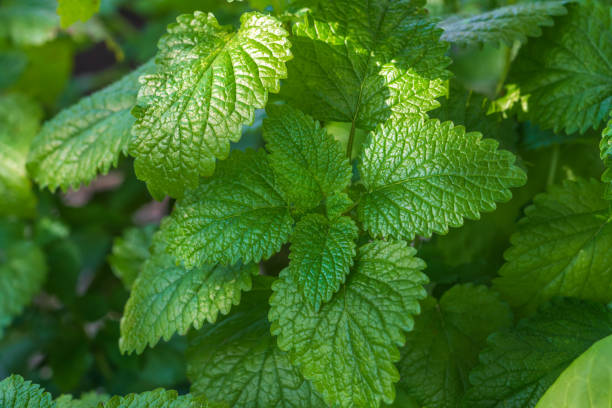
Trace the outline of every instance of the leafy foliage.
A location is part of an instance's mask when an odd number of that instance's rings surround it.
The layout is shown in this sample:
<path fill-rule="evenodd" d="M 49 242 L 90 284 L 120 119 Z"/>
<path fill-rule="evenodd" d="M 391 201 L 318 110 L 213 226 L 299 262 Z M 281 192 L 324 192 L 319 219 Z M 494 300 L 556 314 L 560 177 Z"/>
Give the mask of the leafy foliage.
<path fill-rule="evenodd" d="M 378 2 L 341 0 L 320 2 L 312 13 L 304 15 L 293 27 L 292 41 L 294 58 L 288 65 L 288 79 L 282 90 L 282 96 L 295 106 L 310 114 L 317 120 L 351 122 L 356 128 L 373 129 L 379 123 L 394 115 L 428 111 L 438 106 L 436 98 L 445 94 L 444 80 L 449 75 L 445 69 L 449 62 L 444 55 L 447 46 L 438 40 L 441 32 L 432 22 L 422 19 L 424 2 L 407 0 Z"/>
<path fill-rule="evenodd" d="M 175 255 L 189 267 L 204 263 L 215 263 L 234 264 L 240 260 L 245 263 L 270 257 L 287 241 L 292 230 L 293 220 L 283 194 L 279 191 L 275 176 L 267 158 L 262 151 L 251 151 L 244 152 L 235 151 L 228 160 L 220 163 L 214 177 L 207 180 L 181 200 L 170 219 L 162 228 L 163 239 L 168 243 L 167 250 Z"/>
<path fill-rule="evenodd" d="M 569 11 L 567 15 L 560 18 L 555 26 L 544 30 L 544 34 L 522 48 L 510 72 L 509 80 L 518 84 L 523 95 L 529 95 L 527 117 L 543 127 L 572 133 L 577 131 L 584 132 L 589 128 L 597 129 L 605 119 L 612 108 L 612 16 L 609 11 L 609 6 L 594 0 L 588 0 L 580 4 L 571 4 L 567 6 Z"/>
<path fill-rule="evenodd" d="M 589 181 L 567 182 L 562 186 L 553 186 L 548 193 L 537 196 L 534 200 L 534 205 L 526 209 L 526 216 L 519 224 L 518 230 L 511 238 L 513 246 L 505 254 L 507 262 L 499 271 L 500 277 L 495 280 L 495 287 L 511 305 L 525 313 L 535 310 L 538 305 L 555 296 L 569 296 L 606 302 L 612 300 L 612 288 L 609 284 L 612 278 L 610 266 L 611 259 L 608 249 L 612 242 L 612 226 L 608 222 L 606 216 L 609 204 L 603 197 L 603 185 L 596 180 Z"/>
<path fill-rule="evenodd" d="M 160 73 L 142 76 L 143 84 L 139 92 L 137 108 L 133 112 L 137 118 L 133 131 L 134 137 L 130 145 L 130 153 L 136 157 L 135 168 L 138 177 L 146 181 L 153 196 L 159 200 L 166 194 L 176 197 L 182 196 L 185 187 L 196 187 L 199 175 L 212 175 L 215 158 L 226 158 L 229 152 L 230 141 L 238 142 L 242 125 L 253 121 L 254 110 L 265 106 L 269 91 L 278 92 L 280 79 L 286 77 L 285 63 L 291 56 L 286 32 L 275 18 L 257 13 L 250 13 L 242 15 L 240 31 L 233 33 L 226 27 L 220 26 L 214 16 L 197 12 L 192 15 L 184 15 L 168 28 L 168 34 L 160 40 L 158 61 Z"/>
<path fill-rule="evenodd" d="M 141 408 L 398 407 L 405 408 L 610 406 L 608 340 L 612 334 L 611 179 L 611 6 L 608 0 L 555 1 L 295 0 L 5 0 L 0 3 L 0 361 L 0 406 L 11 408 Z"/>
<path fill-rule="evenodd" d="M 532 317 L 521 321 L 516 328 L 496 333 L 488 338 L 488 346 L 480 355 L 480 364 L 470 374 L 470 381 L 473 387 L 468 391 L 465 401 L 469 407 L 535 407 L 538 400 L 567 366 L 594 343 L 612 332 L 612 314 L 609 308 L 598 304 L 574 300 L 557 300 L 542 309 L 539 313 Z"/>
<path fill-rule="evenodd" d="M 414 255 L 416 251 L 400 241 L 393 243 L 376 241 L 360 248 L 354 269 L 343 289 L 318 311 L 303 306 L 305 296 L 297 290 L 294 275 L 285 270 L 272 288 L 274 293 L 270 300 L 270 318 L 272 322 L 271 332 L 278 336 L 278 344 L 281 349 L 289 352 L 291 358 L 306 378 L 311 380 L 328 404 L 341 406 L 378 405 L 379 401 L 392 402 L 395 394 L 393 385 L 399 378 L 397 370 L 392 364 L 400 358 L 397 348 L 405 342 L 403 332 L 413 327 L 413 315 L 419 312 L 418 301 L 424 298 L 426 294 L 422 286 L 428 280 L 421 271 L 426 265 Z M 370 317 L 364 321 L 361 316 Z"/>
<path fill-rule="evenodd" d="M 227 402 L 233 407 L 258 407 L 281 406 L 304 407 L 326 407 L 321 398 L 291 363 L 287 354 L 279 349 L 270 333 L 266 307 L 267 299 L 270 295 L 269 280 L 260 277 L 255 281 L 253 291 L 247 294 L 237 309 L 214 325 L 208 325 L 190 337 L 188 353 L 188 374 L 193 383 L 191 392 L 206 395 L 210 400 Z"/>
<path fill-rule="evenodd" d="M 610 370 L 608 364 L 612 349 L 612 335 L 597 342 L 567 368 L 549 389 L 536 406 L 541 408 L 552 407 L 603 407 L 608 404 L 612 398 L 610 385 Z"/>
<path fill-rule="evenodd" d="M 399 367 L 401 378 L 399 386 L 409 394 L 415 396 L 421 406 L 452 407 L 459 406 L 467 384 L 469 371 L 476 365 L 478 353 L 484 346 L 487 336 L 493 332 L 510 326 L 512 322 L 512 314 L 509 307 L 498 299 L 497 295 L 483 286 L 468 285 L 455 285 L 443 295 L 439 302 L 431 298 L 424 302 L 422 312 L 415 320 L 415 329 L 407 335 L 405 347 L 401 350 L 402 358 L 399 363 Z"/>
<path fill-rule="evenodd" d="M 476 15 L 463 18 L 451 17 L 443 21 L 439 25 L 444 31 L 442 39 L 449 42 L 465 45 L 492 43 L 504 43 L 511 47 L 515 41 L 526 42 L 528 37 L 539 37 L 542 33 L 541 26 L 553 26 L 553 17 L 566 14 L 565 1 L 545 1 L 514 4 Z"/>
<path fill-rule="evenodd" d="M 508 201 L 511 195 L 508 189 L 522 185 L 525 181 L 525 173 L 514 165 L 515 157 L 507 151 L 497 150 L 498 143 L 489 139 L 482 139 L 479 133 L 466 133 L 463 127 L 454 127 L 450 121 L 442 123 L 419 116 L 407 116 L 379 126 L 372 134 L 369 145 L 365 148 L 360 169 L 363 182 L 368 191 L 359 204 L 359 217 L 368 231 L 375 236 L 412 239 L 416 234 L 430 236 L 433 232 L 446 233 L 449 226 L 458 227 L 462 225 L 464 217 L 478 219 L 480 211 L 494 211 L 496 201 Z"/>
<path fill-rule="evenodd" d="M 152 73 L 155 69 L 153 63 L 149 62 L 108 87 L 83 99 L 73 106 L 63 111 L 44 125 L 34 140 L 28 160 L 28 169 L 31 175 L 40 186 L 54 190 L 58 187 L 65 189 L 72 187 L 77 188 L 82 183 L 90 183 L 99 172 L 106 173 L 112 166 L 116 166 L 121 154 L 125 154 L 131 137 L 131 130 L 134 120 L 130 112 L 135 102 L 138 89 L 138 78 L 145 73 Z"/>

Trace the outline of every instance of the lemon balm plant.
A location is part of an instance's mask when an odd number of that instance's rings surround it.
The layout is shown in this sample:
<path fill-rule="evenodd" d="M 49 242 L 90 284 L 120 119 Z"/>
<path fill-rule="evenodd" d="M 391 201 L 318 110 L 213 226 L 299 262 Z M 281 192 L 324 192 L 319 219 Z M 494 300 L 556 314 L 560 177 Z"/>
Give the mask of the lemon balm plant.
<path fill-rule="evenodd" d="M 100 326 L 118 324 L 119 333 L 82 373 L 105 378 L 88 382 L 99 391 L 74 398 L 66 393 L 83 390 L 81 379 L 57 398 L 16 374 L 0 382 L 1 407 L 380 407 L 607 407 L 612 401 L 606 367 L 611 364 L 612 309 L 612 228 L 610 221 L 612 74 L 612 7 L 602 0 L 495 3 L 425 3 L 420 0 L 284 0 L 230 3 L 208 1 L 170 22 L 153 58 L 119 80 L 69 106 L 37 127 L 43 112 L 32 100 L 9 87 L 0 100 L 0 189 L 3 193 L 0 262 L 0 329 L 11 333 L 11 323 L 39 292 L 54 293 L 64 275 L 57 243 L 79 233 L 83 219 L 64 209 L 49 212 L 55 189 L 77 189 L 117 166 L 138 186 L 145 185 L 153 200 L 171 200 L 172 210 L 159 224 L 131 227 L 134 218 L 116 221 L 124 233 L 115 239 L 108 263 L 125 288 L 127 298 L 86 331 L 92 345 Z M 110 398 L 116 366 L 177 341 L 187 342 L 178 359 L 190 383 L 180 393 L 159 389 Z M 57 10 L 65 27 L 96 12 L 100 3 L 63 0 Z M 9 29 L 3 36 L 19 36 L 18 4 L 0 9 Z M 84 207 L 103 219 L 100 211 L 134 211 L 124 206 L 94 201 Z M 233 25 L 223 25 L 209 9 L 240 15 Z M 111 294 L 103 285 L 98 293 L 80 293 L 81 303 Z M 86 251 L 109 252 L 102 240 L 93 241 Z M 40 315 L 41 294 L 29 314 Z M 104 366 L 109 351 L 117 356 Z"/>

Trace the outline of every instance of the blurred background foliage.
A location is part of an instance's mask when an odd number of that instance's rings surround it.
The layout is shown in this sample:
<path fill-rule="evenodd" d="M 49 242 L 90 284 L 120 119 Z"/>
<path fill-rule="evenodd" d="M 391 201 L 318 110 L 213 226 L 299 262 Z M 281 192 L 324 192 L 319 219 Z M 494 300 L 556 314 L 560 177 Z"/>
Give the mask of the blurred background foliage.
<path fill-rule="evenodd" d="M 112 394 L 123 394 L 163 387 L 187 391 L 184 360 L 185 340 L 179 336 L 137 356 L 121 356 L 118 349 L 119 323 L 129 291 L 108 264 L 114 241 L 127 230 L 157 223 L 171 209 L 171 202 L 152 202 L 144 184 L 135 179 L 130 159 L 124 157 L 117 168 L 79 190 L 54 193 L 34 187 L 20 191 L 23 206 L 6 209 L 0 204 L 0 265 L 15 242 L 26 242 L 32 250 L 27 261 L 47 277 L 42 291 L 11 324 L 0 322 L 0 379 L 14 372 L 40 384 L 54 395 L 96 390 Z M 22 138 L 25 150 L 42 122 L 75 102 L 121 77 L 155 55 L 157 41 L 178 14 L 200 10 L 213 12 L 221 23 L 237 25 L 240 14 L 252 8 L 283 13 L 287 0 L 236 2 L 221 0 L 102 0 L 100 12 L 87 22 L 78 22 L 65 29 L 60 29 L 56 0 L 1 0 L 0 5 L 0 107 L 0 132 Z M 511 109 L 495 114 L 495 103 L 512 103 L 513 90 L 502 85 L 518 46 L 501 45 L 467 48 L 453 45 L 450 49 L 453 74 L 449 96 L 431 116 L 453 121 L 498 139 L 504 147 L 519 153 L 529 177 L 528 185 L 515 191 L 513 201 L 498 206 L 498 210 L 447 234 L 413 243 L 428 264 L 428 275 L 440 285 L 432 290 L 440 294 L 453 283 L 466 281 L 489 282 L 501 265 L 509 237 L 524 207 L 549 184 L 566 178 L 599 177 L 602 171 L 596 145 L 599 135 L 589 132 L 581 136 L 545 132 L 528 123 L 518 124 Z M 508 4 L 507 0 L 431 0 L 428 7 L 434 19 L 454 12 L 467 15 Z M 238 147 L 261 147 L 261 110 L 252 126 L 248 127 Z M 266 274 L 275 275 L 286 262 L 286 251 L 261 265 Z M 325 126 L 340 140 L 347 139 L 347 124 L 328 122 Z M 127 260 L 133 259 L 138 268 L 138 257 L 127 249 Z"/>

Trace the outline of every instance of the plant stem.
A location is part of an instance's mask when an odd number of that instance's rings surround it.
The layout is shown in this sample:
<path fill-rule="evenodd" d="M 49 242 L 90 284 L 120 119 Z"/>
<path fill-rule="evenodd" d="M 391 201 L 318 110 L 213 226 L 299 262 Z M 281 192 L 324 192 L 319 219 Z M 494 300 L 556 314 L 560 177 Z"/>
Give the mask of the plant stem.
<path fill-rule="evenodd" d="M 356 126 L 355 121 L 353 121 L 351 127 L 349 135 L 348 143 L 347 144 L 347 151 L 346 153 L 350 163 L 352 158 L 352 154 L 354 139 L 356 130 Z"/>

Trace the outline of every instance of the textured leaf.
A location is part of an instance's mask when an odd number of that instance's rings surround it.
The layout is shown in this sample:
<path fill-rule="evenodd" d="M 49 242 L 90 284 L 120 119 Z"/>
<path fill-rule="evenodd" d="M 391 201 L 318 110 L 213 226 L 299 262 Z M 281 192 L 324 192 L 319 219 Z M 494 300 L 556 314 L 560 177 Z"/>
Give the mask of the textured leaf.
<path fill-rule="evenodd" d="M 131 137 L 130 130 L 135 121 L 130 112 L 136 101 L 139 76 L 155 71 L 155 64 L 151 61 L 113 84 L 83 99 L 76 104 L 63 111 L 46 123 L 35 139 L 28 160 L 28 170 L 38 184 L 42 187 L 48 186 L 52 191 L 59 187 L 66 189 L 70 187 L 78 188 L 83 183 L 89 183 L 99 172 L 106 173 L 111 167 L 116 165 L 121 154 L 125 154 Z"/>
<path fill-rule="evenodd" d="M 163 389 L 155 389 L 157 390 L 136 394 L 130 394 L 124 397 L 116 396 L 110 399 L 104 406 L 104 408 L 208 408 L 212 406 L 202 397 L 195 397 L 189 394 L 179 396 L 176 391 L 167 391 Z"/>
<path fill-rule="evenodd" d="M 511 238 L 512 246 L 505 254 L 507 262 L 499 271 L 500 277 L 494 281 L 494 286 L 512 306 L 527 314 L 536 309 L 538 305 L 555 296 L 568 296 L 605 302 L 612 300 L 612 254 L 609 249 L 612 245 L 612 225 L 606 221 L 609 204 L 603 197 L 604 186 L 599 181 L 592 181 L 566 182 L 561 186 L 552 186 L 548 193 L 537 196 L 534 200 L 534 205 L 526 209 L 517 231 Z"/>
<path fill-rule="evenodd" d="M 612 404 L 612 369 L 612 335 L 597 342 L 570 365 L 547 391 L 535 407 L 539 408 L 607 408 Z"/>
<path fill-rule="evenodd" d="M 463 18 L 452 16 L 438 24 L 444 31 L 441 38 L 445 41 L 466 45 L 492 43 L 497 44 L 502 42 L 511 47 L 515 41 L 526 42 L 528 37 L 539 37 L 542 33 L 541 27 L 554 25 L 552 17 L 567 14 L 567 10 L 564 6 L 568 1 L 544 1 L 515 4 L 509 5 L 479 14 Z"/>
<path fill-rule="evenodd" d="M 100 8 L 100 0 L 58 0 L 57 14 L 61 16 L 60 22 L 62 27 L 66 28 L 78 21 L 82 21 L 84 22 L 90 19 Z"/>
<path fill-rule="evenodd" d="M 445 408 L 458 407 L 468 384 L 468 372 L 478 363 L 478 354 L 485 345 L 487 336 L 493 332 L 512 326 L 512 314 L 509 307 L 498 299 L 498 295 L 483 286 L 464 285 L 455 285 L 443 295 L 438 303 L 433 297 L 423 303 L 423 313 L 415 318 L 415 329 L 406 335 L 406 345 L 401 351 L 402 358 L 399 363 L 400 379 L 399 386 L 409 395 L 415 397 L 421 406 Z"/>
<path fill-rule="evenodd" d="M 247 265 L 237 264 L 232 266 L 210 265 L 204 264 L 188 270 L 172 256 L 164 253 L 165 244 L 158 235 L 154 242 L 153 256 L 145 264 L 142 272 L 134 283 L 121 323 L 121 336 L 119 343 L 121 351 L 141 353 L 148 344 L 152 347 L 162 338 L 167 341 L 176 333 L 183 335 L 193 326 L 198 329 L 207 321 L 211 323 L 215 322 L 219 313 L 228 314 L 232 306 L 240 304 L 241 292 L 251 290 L 251 277 L 259 272 L 257 265 L 253 264 Z"/>
<path fill-rule="evenodd" d="M 188 268 L 203 263 L 234 264 L 240 260 L 244 263 L 260 261 L 279 251 L 282 245 L 288 241 L 293 225 L 293 220 L 282 194 L 278 191 L 275 177 L 264 151 L 255 152 L 251 150 L 246 152 L 234 151 L 228 160 L 219 163 L 215 176 L 203 182 L 198 188 L 188 193 L 183 200 L 179 201 L 170 219 L 162 229 L 169 251 L 185 262 Z"/>
<path fill-rule="evenodd" d="M 126 288 L 130 289 L 133 283 L 140 273 L 146 260 L 150 257 L 150 249 L 152 242 L 153 235 L 156 229 L 155 225 L 149 225 L 144 227 L 127 229 L 122 236 L 115 239 L 113 244 L 112 253 L 108 258 L 109 263 L 115 275 L 120 278 Z"/>
<path fill-rule="evenodd" d="M 89 392 L 82 395 L 79 399 L 75 399 L 70 395 L 63 395 L 56 399 L 56 408 L 98 408 L 100 403 L 104 403 L 108 401 L 110 397 L 104 394 L 98 394 L 95 392 Z"/>
<path fill-rule="evenodd" d="M 292 104 L 322 121 L 352 122 L 358 128 L 371 129 L 392 115 L 401 115 L 412 112 L 424 112 L 439 106 L 436 98 L 446 94 L 445 79 L 449 76 L 445 68 L 450 61 L 445 55 L 447 44 L 439 41 L 441 31 L 431 22 L 424 18 L 423 1 L 417 0 L 382 1 L 352 0 L 321 1 L 321 5 L 314 13 L 305 16 L 293 26 L 292 45 L 295 58 L 288 65 L 289 76 L 282 89 L 282 96 Z"/>
<path fill-rule="evenodd" d="M 611 110 L 610 115 L 611 118 L 602 133 L 602 138 L 600 144 L 600 156 L 606 167 L 606 169 L 602 176 L 602 181 L 605 185 L 605 191 L 604 195 L 607 200 L 612 200 L 612 112 Z"/>
<path fill-rule="evenodd" d="M 344 282 L 353 262 L 355 254 L 355 241 L 358 235 L 358 230 L 353 220 L 348 217 L 340 217 L 330 221 L 320 214 L 310 214 L 298 222 L 291 240 L 290 262 L 289 267 L 306 301 L 318 311 L 322 303 L 328 302 Z"/>
<path fill-rule="evenodd" d="M 46 267 L 44 255 L 40 249 L 32 243 L 23 241 L 13 241 L 8 247 L 0 248 L 0 337 L 2 337 L 3 329 L 10 324 L 13 318 L 21 313 L 23 309 L 41 289 L 46 275 Z"/>
<path fill-rule="evenodd" d="M 267 108 L 269 116 L 264 122 L 263 130 L 267 148 L 270 152 L 270 162 L 276 174 L 279 187 L 286 193 L 288 200 L 299 208 L 310 209 L 318 206 L 322 199 L 337 191 L 343 190 L 351 182 L 352 170 L 339 143 L 323 129 L 310 117 L 287 105 L 272 105 Z"/>
<path fill-rule="evenodd" d="M 326 200 L 325 205 L 327 217 L 331 220 L 340 216 L 351 209 L 354 205 L 354 203 L 351 199 L 348 194 L 344 193 L 338 193 L 331 196 Z"/>
<path fill-rule="evenodd" d="M 55 0 L 3 0 L 0 6 L 0 38 L 9 38 L 19 46 L 36 45 L 40 45 L 55 38 L 57 34 L 59 23 L 59 19 L 56 13 L 56 6 L 57 4 Z"/>
<path fill-rule="evenodd" d="M 580 130 L 581 134 L 589 128 L 598 128 L 612 109 L 612 15 L 609 11 L 609 6 L 596 0 L 586 0 L 577 4 L 568 4 L 569 14 L 556 20 L 555 26 L 544 30 L 544 34 L 521 48 L 518 56 L 512 65 L 508 81 L 518 83 L 523 95 L 528 96 L 528 104 L 527 117 L 545 129 L 564 130 L 569 134 Z"/>
<path fill-rule="evenodd" d="M 281 407 L 310 408 L 326 406 L 312 387 L 291 364 L 288 355 L 277 347 L 275 340 L 270 334 L 267 316 L 267 300 L 270 294 L 268 278 L 259 277 L 254 283 L 254 289 L 246 295 L 237 309 L 214 325 L 207 325 L 199 331 L 190 336 L 187 358 L 188 363 L 187 372 L 192 384 L 191 392 L 197 395 L 201 394 L 213 401 L 224 401 L 237 408 L 245 407 L 254 408 Z"/>
<path fill-rule="evenodd" d="M 518 187 L 525 183 L 525 173 L 514 165 L 515 157 L 509 152 L 497 149 L 498 143 L 491 139 L 481 139 L 479 132 L 466 133 L 463 127 L 411 115 L 379 126 L 371 135 L 369 144 L 365 149 L 360 166 L 360 171 L 367 193 L 362 197 L 358 210 L 358 216 L 372 236 L 411 239 L 416 235 L 430 236 L 433 232 L 446 233 L 449 226 L 457 227 L 462 225 L 464 217 L 478 220 L 481 211 L 493 211 L 496 207 L 495 202 L 507 201 L 511 198 L 510 187 Z"/>
<path fill-rule="evenodd" d="M 571 299 L 555 301 L 541 310 L 536 316 L 520 321 L 516 328 L 494 334 L 488 338 L 488 347 L 480 355 L 480 364 L 470 374 L 470 381 L 473 386 L 468 392 L 465 399 L 465 406 L 476 408 L 533 408 L 540 397 L 570 363 L 598 340 L 612 334 L 612 313 L 609 308 L 599 304 Z"/>
<path fill-rule="evenodd" d="M 278 346 L 289 353 L 292 361 L 323 396 L 327 403 L 333 406 L 378 406 L 381 400 L 390 404 L 395 396 L 394 383 L 400 378 L 393 363 L 400 357 L 397 347 L 404 344 L 404 332 L 412 329 L 414 315 L 420 312 L 418 301 L 426 297 L 426 290 L 421 286 L 427 282 L 427 278 L 421 271 L 426 265 L 413 255 L 417 252 L 403 242 L 392 242 L 375 241 L 360 248 L 356 264 L 342 289 L 317 312 L 305 305 L 307 301 L 300 292 L 292 274 L 286 270 L 281 273 L 280 278 L 273 286 L 274 293 L 270 299 L 271 309 L 269 315 L 272 325 L 271 330 L 274 335 L 278 335 Z"/>
<path fill-rule="evenodd" d="M 209 176 L 213 173 L 216 158 L 225 159 L 229 154 L 230 142 L 240 140 L 242 125 L 254 122 L 254 109 L 265 107 L 269 91 L 278 93 L 280 80 L 286 77 L 285 63 L 290 57 L 288 34 L 275 18 L 257 13 L 244 13 L 241 18 L 241 28 L 235 33 L 228 27 L 221 27 L 213 15 L 197 12 L 192 15 L 183 15 L 168 27 L 168 34 L 160 40 L 159 73 L 141 77 L 142 86 L 138 96 L 138 106 L 133 112 L 137 118 L 133 131 L 134 137 L 130 144 L 130 153 L 136 158 L 135 167 L 137 176 L 146 182 L 153 196 L 159 200 L 166 194 L 176 197 L 182 196 L 185 189 L 197 186 L 200 175 Z"/>
<path fill-rule="evenodd" d="M 0 406 L 3 408 L 55 408 L 55 405 L 52 401 L 51 395 L 40 388 L 40 386 L 24 380 L 20 375 L 13 375 L 1 381 L 0 382 Z"/>

